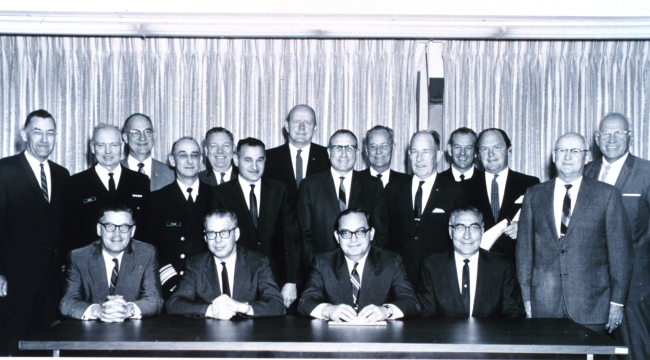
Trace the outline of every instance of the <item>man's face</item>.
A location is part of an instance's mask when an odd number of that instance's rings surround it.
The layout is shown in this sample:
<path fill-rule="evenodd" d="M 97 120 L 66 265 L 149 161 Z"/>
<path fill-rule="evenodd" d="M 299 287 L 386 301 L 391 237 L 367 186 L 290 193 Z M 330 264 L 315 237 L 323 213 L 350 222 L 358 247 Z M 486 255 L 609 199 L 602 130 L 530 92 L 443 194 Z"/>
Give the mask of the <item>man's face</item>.
<path fill-rule="evenodd" d="M 374 229 L 370 228 L 366 218 L 363 214 L 353 213 L 341 218 L 339 222 L 339 230 L 334 234 L 344 253 L 348 258 L 354 261 L 359 260 L 369 252 L 372 240 L 374 236 Z M 357 234 L 352 234 L 349 239 L 344 238 L 341 234 L 346 231 L 355 232 L 359 230 L 369 230 L 364 237 L 361 237 Z"/>
<path fill-rule="evenodd" d="M 121 252 L 125 250 L 134 234 L 135 230 L 135 225 L 125 233 L 118 228 L 122 225 L 133 225 L 134 222 L 130 213 L 121 211 L 117 212 L 109 211 L 104 213 L 103 217 L 97 225 L 97 234 L 101 237 L 103 249 L 112 256 L 116 256 Z M 116 226 L 112 232 L 109 232 L 103 224 L 111 224 Z"/>
<path fill-rule="evenodd" d="M 206 140 L 205 150 L 209 160 L 213 169 L 219 172 L 224 172 L 230 168 L 233 155 L 233 142 L 226 133 L 212 133 Z"/>
<path fill-rule="evenodd" d="M 587 152 L 583 151 L 576 155 L 572 154 L 571 149 L 579 149 L 583 150 L 587 149 L 586 145 L 581 137 L 571 134 L 561 136 L 556 143 L 554 151 L 552 156 L 558 172 L 568 177 L 572 177 L 581 175 L 587 162 Z"/>
<path fill-rule="evenodd" d="M 235 161 L 235 165 L 237 165 L 239 170 L 239 174 L 245 179 L 250 182 L 255 182 L 261 178 L 264 172 L 266 158 L 264 149 L 259 146 L 253 146 L 243 145 L 238 153 L 236 153 L 234 157 Z"/>
<path fill-rule="evenodd" d="M 41 162 L 45 161 L 49 156 L 53 150 L 55 145 L 56 131 L 56 126 L 52 118 L 48 118 L 32 117 L 29 124 L 21 133 L 22 140 L 26 142 L 27 147 L 26 150 L 33 156 Z"/>
<path fill-rule="evenodd" d="M 207 235 L 204 237 L 211 253 L 219 259 L 223 259 L 228 257 L 236 251 L 236 242 L 239 238 L 240 235 L 239 228 L 235 227 L 234 221 L 228 217 L 222 217 L 210 216 L 205 223 L 205 229 L 206 233 L 215 232 L 217 236 L 212 240 L 208 239 Z M 224 239 L 219 233 L 225 230 L 229 233 Z"/>
<path fill-rule="evenodd" d="M 187 178 L 193 178 L 198 174 L 201 158 L 200 148 L 196 142 L 188 139 L 184 139 L 177 142 L 174 152 L 169 158 L 170 164 L 174 167 L 177 174 Z"/>
<path fill-rule="evenodd" d="M 376 169 L 380 169 L 390 165 L 394 146 L 391 142 L 390 135 L 386 130 L 376 130 L 371 132 L 366 140 L 366 148 L 371 166 Z"/>
<path fill-rule="evenodd" d="M 328 151 L 332 167 L 337 171 L 342 173 L 346 173 L 354 168 L 357 156 L 357 142 L 355 138 L 349 134 L 345 133 L 340 133 L 331 139 L 331 145 Z"/>
<path fill-rule="evenodd" d="M 626 134 L 622 132 L 629 131 L 628 123 L 624 118 L 616 116 L 611 116 L 603 120 L 600 125 L 599 132 L 596 137 L 596 142 L 606 160 L 610 163 L 619 159 L 629 151 L 629 144 L 633 134 L 630 132 Z"/>
<path fill-rule="evenodd" d="M 479 249 L 483 232 L 482 226 L 478 217 L 474 212 L 463 212 L 456 215 L 454 221 L 449 230 L 456 253 L 463 255 L 468 257 L 475 254 Z M 454 229 L 458 225 L 462 225 L 466 228 L 464 231 Z M 474 227 L 474 231 L 470 230 Z"/>
<path fill-rule="evenodd" d="M 143 155 L 147 157 L 151 156 L 152 149 L 154 145 L 153 136 L 153 127 L 149 120 L 143 116 L 138 115 L 131 118 L 128 122 L 123 135 L 124 142 L 128 145 L 131 153 L 135 153 Z"/>
<path fill-rule="evenodd" d="M 290 142 L 295 145 L 298 144 L 305 145 L 311 142 L 315 129 L 316 124 L 311 111 L 306 108 L 301 107 L 296 109 L 292 112 L 288 121 L 285 125 L 285 129 L 288 133 Z"/>
<path fill-rule="evenodd" d="M 105 128 L 97 131 L 96 135 L 92 142 L 91 150 L 100 165 L 109 171 L 113 171 L 118 166 L 121 159 L 123 144 L 120 136 L 120 132 L 112 128 Z"/>
<path fill-rule="evenodd" d="M 485 170 L 489 173 L 496 174 L 508 167 L 508 157 L 511 152 L 511 149 L 507 147 L 504 139 L 498 131 L 488 131 L 481 137 L 481 141 L 478 145 L 479 157 Z"/>
<path fill-rule="evenodd" d="M 442 154 L 437 148 L 432 135 L 424 133 L 414 134 L 410 144 L 409 157 L 413 173 L 421 179 L 425 179 L 429 177 L 437 171 L 437 164 Z"/>
<path fill-rule="evenodd" d="M 451 142 L 447 147 L 448 152 L 452 159 L 453 166 L 457 169 L 464 172 L 472 167 L 475 154 L 475 142 L 476 138 L 470 134 L 457 133 L 452 137 Z"/>

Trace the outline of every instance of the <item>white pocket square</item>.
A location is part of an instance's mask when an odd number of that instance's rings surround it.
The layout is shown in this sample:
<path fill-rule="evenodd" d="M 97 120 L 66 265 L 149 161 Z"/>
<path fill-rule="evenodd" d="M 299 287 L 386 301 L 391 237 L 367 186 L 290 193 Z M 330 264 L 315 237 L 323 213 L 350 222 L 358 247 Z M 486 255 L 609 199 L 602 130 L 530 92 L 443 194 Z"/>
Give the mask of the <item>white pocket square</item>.
<path fill-rule="evenodd" d="M 642 194 L 634 193 L 623 193 L 622 196 L 635 197 L 640 197 L 641 195 Z"/>
<path fill-rule="evenodd" d="M 433 210 L 432 213 L 445 213 L 445 211 L 443 209 L 437 208 Z"/>
<path fill-rule="evenodd" d="M 522 204 L 524 199 L 524 195 L 520 196 L 515 202 L 515 204 Z"/>

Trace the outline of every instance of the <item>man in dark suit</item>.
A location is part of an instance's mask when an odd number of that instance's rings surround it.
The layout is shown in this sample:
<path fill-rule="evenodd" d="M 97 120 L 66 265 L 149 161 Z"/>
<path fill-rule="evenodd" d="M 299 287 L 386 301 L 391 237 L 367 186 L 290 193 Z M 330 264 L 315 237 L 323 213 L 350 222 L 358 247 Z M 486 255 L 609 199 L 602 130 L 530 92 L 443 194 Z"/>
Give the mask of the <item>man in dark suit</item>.
<path fill-rule="evenodd" d="M 308 268 L 315 255 L 324 252 L 334 250 L 338 247 L 332 235 L 333 226 L 339 213 L 348 208 L 358 208 L 371 215 L 371 225 L 376 230 L 375 246 L 386 247 L 388 234 L 388 213 L 382 184 L 379 179 L 367 176 L 353 170 L 358 150 L 358 144 L 356 136 L 348 130 L 339 130 L 330 137 L 328 151 L 332 165 L 330 171 L 323 172 L 309 177 L 301 182 L 298 200 L 297 209 L 303 241 L 303 263 Z"/>
<path fill-rule="evenodd" d="M 152 158 L 152 151 L 154 144 L 154 134 L 153 125 L 151 119 L 146 115 L 138 113 L 134 113 L 126 119 L 122 131 L 122 137 L 128 148 L 128 156 L 120 162 L 123 166 L 137 172 L 147 175 L 150 179 L 150 192 L 158 190 L 174 181 L 174 173 L 166 164 Z"/>
<path fill-rule="evenodd" d="M 315 111 L 307 105 L 297 105 L 289 112 L 284 126 L 288 139 L 288 143 L 266 151 L 266 170 L 263 178 L 279 181 L 286 184 L 290 202 L 295 205 L 297 200 L 299 184 L 306 177 L 326 171 L 331 167 L 326 147 L 311 142 L 317 126 Z"/>
<path fill-rule="evenodd" d="M 299 311 L 302 315 L 339 322 L 373 322 L 414 316 L 419 313 L 420 307 L 411 285 L 407 278 L 400 256 L 394 253 L 371 245 L 375 231 L 369 224 L 369 217 L 364 211 L 357 209 L 347 209 L 339 214 L 335 222 L 334 235 L 340 245 L 340 249 L 318 254 L 312 264 L 306 289 L 302 295 L 299 305 Z"/>
<path fill-rule="evenodd" d="M 221 127 L 214 127 L 206 133 L 204 144 L 204 149 L 207 159 L 206 166 L 206 170 L 199 172 L 199 179 L 203 182 L 213 187 L 237 178 L 238 172 L 238 168 L 233 166 L 232 161 L 234 149 L 234 135 L 228 130 Z"/>
<path fill-rule="evenodd" d="M 394 131 L 390 128 L 381 125 L 377 125 L 366 132 L 365 146 L 366 154 L 370 164 L 368 168 L 362 171 L 363 174 L 379 178 L 382 182 L 384 187 L 392 180 L 409 177 L 409 175 L 390 169 L 392 156 L 394 151 Z"/>
<path fill-rule="evenodd" d="M 520 293 L 516 288 L 518 285 L 515 280 L 516 275 L 512 261 L 499 254 L 491 253 L 480 248 L 483 231 L 483 218 L 481 212 L 469 205 L 455 210 L 451 213 L 449 221 L 449 232 L 453 242 L 454 250 L 445 253 L 431 255 L 422 261 L 421 272 L 416 291 L 422 307 L 422 316 L 455 317 L 461 318 L 476 317 L 516 317 L 524 314 Z"/>
<path fill-rule="evenodd" d="M 56 320 L 60 278 L 60 240 L 63 210 L 63 186 L 69 175 L 68 170 L 47 159 L 55 147 L 56 133 L 56 122 L 46 110 L 36 110 L 28 115 L 20 137 L 26 144 L 26 150 L 19 154 L 0 160 L 0 356 L 18 355 L 18 340 L 47 328 Z"/>
<path fill-rule="evenodd" d="M 65 216 L 64 220 L 65 228 L 63 242 L 64 256 L 70 251 L 88 245 L 96 235 L 96 221 L 102 208 L 109 205 L 121 203 L 132 209 L 134 218 L 137 223 L 141 223 L 150 191 L 149 178 L 145 175 L 130 170 L 120 164 L 124 146 L 119 129 L 113 125 L 101 124 L 95 127 L 90 147 L 92 153 L 96 156 L 97 163 L 89 169 L 74 175 L 67 181 L 65 189 Z M 144 233 L 139 229 L 134 237 L 138 238 L 145 238 Z"/>
<path fill-rule="evenodd" d="M 557 140 L 553 157 L 559 176 L 527 190 L 522 206 L 516 252 L 517 272 L 527 316 L 538 318 L 568 318 L 597 332 L 606 333 L 606 328 L 611 332 L 620 325 L 623 318 L 623 307 L 626 303 L 632 268 L 632 252 L 630 228 L 619 191 L 613 186 L 582 176 L 589 151 L 586 140 L 580 134 L 568 133 Z"/>
<path fill-rule="evenodd" d="M 183 137 L 175 142 L 172 147 L 172 153 L 169 157 L 169 162 L 174 167 L 176 175 L 176 181 L 155 192 L 151 193 L 148 205 L 147 224 L 147 242 L 157 246 L 160 253 L 160 276 L 163 289 L 163 298 L 167 300 L 183 275 L 185 266 L 186 258 L 205 252 L 206 248 L 203 239 L 203 220 L 212 207 L 213 197 L 213 188 L 199 180 L 198 176 L 201 160 L 201 152 L 199 144 L 192 137 Z"/>
<path fill-rule="evenodd" d="M 650 219 L 650 163 L 629 153 L 629 146 L 633 135 L 628 118 L 624 114 L 612 113 L 603 118 L 595 135 L 595 139 L 602 153 L 602 158 L 589 163 L 585 168 L 585 177 L 596 179 L 614 186 L 620 191 L 632 234 L 632 242 L 634 258 L 631 282 L 628 299 L 624 310 L 625 314 L 620 333 L 615 332 L 616 338 L 621 338 L 629 349 L 629 359 L 650 359 L 650 234 L 647 229 Z"/>
<path fill-rule="evenodd" d="M 265 145 L 259 139 L 247 138 L 238 142 L 237 151 L 234 155 L 234 160 L 240 172 L 237 179 L 221 185 L 216 195 L 214 208 L 222 208 L 233 212 L 237 215 L 241 235 L 239 244 L 269 257 L 272 271 L 278 283 L 282 288 L 281 292 L 285 306 L 289 307 L 298 295 L 296 285 L 299 281 L 301 254 L 300 232 L 295 207 L 289 201 L 285 183 L 262 178 L 265 168 Z"/>
<path fill-rule="evenodd" d="M 390 215 L 390 232 L 389 249 L 400 254 L 405 261 L 406 270 L 411 282 L 417 284 L 420 264 L 423 259 L 432 254 L 446 252 L 453 248 L 449 236 L 448 227 L 449 215 L 454 209 L 466 205 L 468 201 L 465 188 L 460 184 L 450 179 L 440 177 L 437 173 L 437 164 L 443 155 L 440 149 L 440 139 L 436 132 L 420 131 L 412 136 L 409 149 L 409 158 L 414 175 L 407 178 L 391 182 L 386 189 L 387 198 Z"/>
<path fill-rule="evenodd" d="M 210 251 L 193 257 L 188 260 L 185 272 L 178 289 L 166 304 L 168 315 L 183 315 L 199 318 L 209 317 L 226 320 L 230 319 L 237 314 L 247 317 L 279 316 L 285 314 L 285 308 L 282 303 L 282 298 L 273 277 L 268 258 L 262 254 L 236 245 L 240 232 L 235 213 L 225 210 L 215 210 L 205 217 L 205 239 Z"/>
<path fill-rule="evenodd" d="M 466 184 L 471 205 L 482 211 L 485 223 L 485 229 L 488 230 L 501 221 L 507 219 L 508 225 L 489 250 L 506 256 L 514 261 L 518 224 L 516 216 L 521 207 L 524 194 L 528 188 L 540 183 L 539 178 L 519 173 L 508 168 L 508 159 L 512 151 L 511 143 L 507 134 L 501 129 L 490 128 L 482 131 L 478 137 L 477 142 L 478 156 L 486 172 L 477 172 Z"/>
<path fill-rule="evenodd" d="M 103 209 L 101 217 L 96 225 L 98 235 L 101 239 L 80 249 L 73 250 L 69 256 L 64 287 L 64 294 L 60 304 L 60 311 L 64 316 L 84 320 L 99 320 L 107 322 L 121 322 L 128 318 L 139 319 L 143 317 L 160 314 L 163 304 L 160 283 L 157 272 L 158 267 L 157 252 L 154 246 L 132 239 L 136 226 L 133 220 L 131 209 L 123 205 L 110 205 Z"/>
<path fill-rule="evenodd" d="M 447 153 L 452 163 L 450 168 L 440 173 L 440 176 L 459 182 L 466 181 L 472 178 L 475 172 L 482 171 L 474 168 L 474 163 L 476 156 L 476 145 L 477 135 L 473 130 L 466 127 L 462 127 L 455 130 L 451 133 L 447 147 Z"/>

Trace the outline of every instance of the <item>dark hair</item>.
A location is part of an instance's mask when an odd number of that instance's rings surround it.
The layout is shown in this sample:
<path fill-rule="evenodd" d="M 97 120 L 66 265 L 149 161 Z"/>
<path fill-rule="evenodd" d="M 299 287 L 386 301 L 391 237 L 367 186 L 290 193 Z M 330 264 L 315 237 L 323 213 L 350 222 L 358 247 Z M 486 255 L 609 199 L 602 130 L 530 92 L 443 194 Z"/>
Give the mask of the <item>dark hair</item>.
<path fill-rule="evenodd" d="M 339 230 L 339 226 L 340 220 L 344 217 L 348 215 L 355 214 L 360 214 L 364 215 L 367 221 L 369 228 L 370 226 L 370 216 L 364 211 L 358 208 L 348 208 L 340 213 L 337 217 L 334 224 L 334 230 L 337 231 Z"/>
<path fill-rule="evenodd" d="M 32 118 L 34 117 L 43 118 L 48 119 L 46 118 L 51 118 L 55 125 L 55 129 L 56 127 L 56 122 L 55 122 L 53 117 L 48 111 L 41 109 L 33 111 L 29 113 L 24 124 L 24 129 L 26 129 L 31 122 Z"/>
<path fill-rule="evenodd" d="M 206 142 L 208 138 L 213 134 L 220 133 L 224 133 L 228 135 L 233 143 L 234 141 L 234 137 L 232 133 L 228 130 L 222 127 L 214 127 L 212 128 L 206 132 L 205 137 Z"/>
<path fill-rule="evenodd" d="M 241 149 L 244 145 L 246 145 L 250 147 L 261 147 L 265 152 L 265 144 L 260 140 L 255 138 L 249 137 L 248 138 L 242 139 L 238 141 L 237 148 L 237 152 L 239 153 Z"/>
<path fill-rule="evenodd" d="M 171 151 L 172 156 L 173 156 L 177 143 L 181 141 L 182 140 L 190 140 L 195 142 L 199 148 L 199 153 L 201 150 L 201 148 L 197 141 L 192 137 L 190 136 L 184 136 L 180 138 L 173 143 Z"/>
<path fill-rule="evenodd" d="M 413 134 L 409 143 L 409 147 L 410 149 L 410 144 L 415 136 L 419 134 L 428 134 L 432 136 L 434 143 L 437 148 L 436 151 L 440 150 L 441 140 L 440 136 L 436 131 L 432 130 L 431 131 L 427 130 L 420 130 Z"/>
<path fill-rule="evenodd" d="M 340 134 L 347 134 L 351 135 L 354 139 L 356 143 L 356 146 L 358 146 L 358 141 L 356 136 L 350 130 L 344 129 L 339 129 L 333 134 L 331 136 L 328 142 L 328 147 L 331 147 L 332 145 L 332 139 L 336 136 Z"/>
<path fill-rule="evenodd" d="M 478 149 L 482 137 L 486 132 L 491 131 L 495 131 L 499 132 L 502 136 L 506 145 L 506 149 L 511 147 L 511 142 L 507 134 L 504 130 L 496 128 L 487 128 L 489 129 L 485 129 L 479 133 L 478 138 L 477 137 L 475 148 Z"/>
<path fill-rule="evenodd" d="M 235 227 L 239 226 L 238 225 L 237 215 L 233 212 L 225 209 L 216 209 L 207 213 L 205 217 L 204 218 L 204 228 L 205 228 L 208 218 L 212 217 L 221 218 L 230 218 L 234 223 Z"/>
<path fill-rule="evenodd" d="M 140 116 L 146 118 L 150 123 L 153 130 L 153 123 L 149 116 L 146 115 L 141 113 L 132 113 L 125 121 L 122 129 L 122 133 L 125 133 L 126 129 L 128 124 L 131 119 L 137 116 Z"/>
<path fill-rule="evenodd" d="M 315 126 L 317 124 L 316 119 L 316 114 L 313 108 L 305 104 L 300 104 L 295 106 L 289 111 L 289 112 L 285 120 L 287 123 L 290 122 L 291 116 L 293 112 L 299 108 L 305 108 L 309 110 L 311 112 L 314 123 Z"/>
<path fill-rule="evenodd" d="M 371 132 L 376 131 L 384 130 L 384 131 L 388 132 L 390 140 L 391 146 L 394 142 L 394 132 L 391 128 L 381 125 L 377 125 L 369 129 L 366 133 L 366 144 L 367 146 L 369 135 L 370 137 Z"/>
<path fill-rule="evenodd" d="M 131 215 L 132 222 L 135 224 L 135 219 L 133 218 L 133 214 L 132 209 L 125 204 L 121 203 L 114 203 L 116 204 L 111 204 L 107 205 L 102 208 L 101 209 L 99 213 L 98 222 L 102 222 L 102 220 L 107 212 L 125 212 Z"/>
<path fill-rule="evenodd" d="M 483 214 L 476 208 L 472 206 L 468 205 L 467 205 L 454 209 L 456 210 L 453 210 L 449 217 L 449 225 L 452 225 L 452 223 L 455 219 L 456 216 L 462 213 L 467 213 L 465 212 L 473 213 L 478 217 L 480 225 L 484 225 L 484 223 Z"/>
<path fill-rule="evenodd" d="M 450 145 L 452 144 L 452 140 L 455 135 L 472 135 L 474 138 L 474 142 L 476 145 L 477 136 L 476 132 L 473 130 L 469 128 L 465 127 L 462 127 L 457 129 L 452 132 L 449 138 L 448 143 Z"/>

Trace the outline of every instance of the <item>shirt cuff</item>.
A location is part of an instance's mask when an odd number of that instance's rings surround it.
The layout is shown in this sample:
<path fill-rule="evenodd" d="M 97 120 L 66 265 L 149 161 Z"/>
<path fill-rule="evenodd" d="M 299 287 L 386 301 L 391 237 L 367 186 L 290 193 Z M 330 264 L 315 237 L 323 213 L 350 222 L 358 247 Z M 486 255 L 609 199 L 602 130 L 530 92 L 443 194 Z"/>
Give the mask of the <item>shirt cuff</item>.
<path fill-rule="evenodd" d="M 609 302 L 612 304 L 617 306 L 624 307 L 624 305 L 617 303 L 613 302 Z"/>
<path fill-rule="evenodd" d="M 127 304 L 132 304 L 134 307 L 133 315 L 129 318 L 136 319 L 141 319 L 142 317 L 140 308 L 134 303 L 130 302 Z"/>
<path fill-rule="evenodd" d="M 319 304 L 309 315 L 315 318 L 326 320 L 322 315 L 322 311 L 324 307 L 330 305 L 329 303 L 321 303 L 323 304 Z"/>
<path fill-rule="evenodd" d="M 387 306 L 391 308 L 393 312 L 392 311 L 392 315 L 388 318 L 386 319 L 390 320 L 403 318 L 404 316 L 403 312 L 396 306 L 392 304 L 385 304 L 382 306 Z"/>
<path fill-rule="evenodd" d="M 205 315 L 206 319 L 208 317 L 213 318 L 212 304 L 210 304 L 206 310 Z"/>
<path fill-rule="evenodd" d="M 84 313 L 81 318 L 81 320 L 96 320 L 97 318 L 92 315 L 92 311 L 93 307 L 99 306 L 99 304 L 94 304 L 90 306 L 89 306 Z"/>

